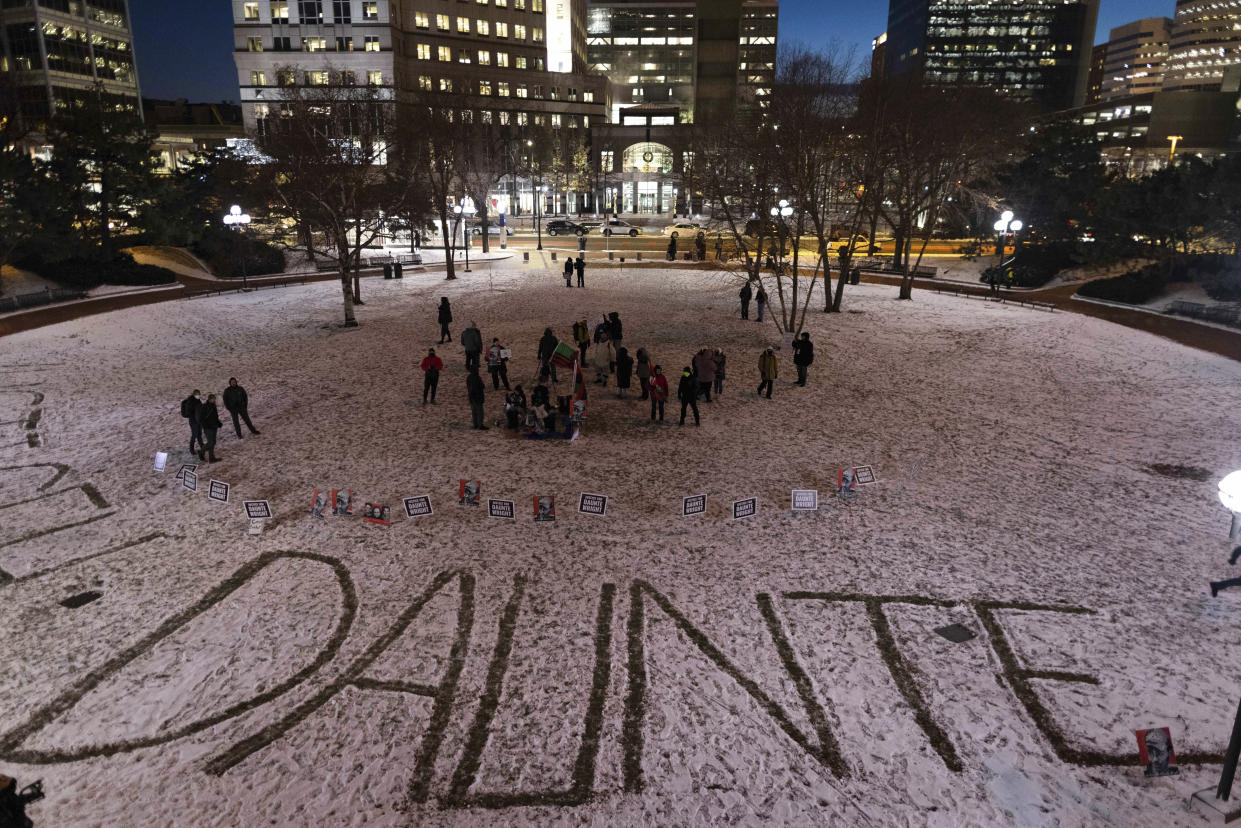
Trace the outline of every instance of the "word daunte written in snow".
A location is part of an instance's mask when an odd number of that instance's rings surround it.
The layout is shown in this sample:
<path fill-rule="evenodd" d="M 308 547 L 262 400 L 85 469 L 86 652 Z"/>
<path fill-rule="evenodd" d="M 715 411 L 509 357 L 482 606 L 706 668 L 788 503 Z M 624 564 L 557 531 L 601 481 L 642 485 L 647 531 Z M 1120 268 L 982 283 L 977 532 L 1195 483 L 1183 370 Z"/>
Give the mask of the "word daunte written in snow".
<path fill-rule="evenodd" d="M 570 725 L 580 733 L 575 756 L 564 758 L 570 769 L 568 787 L 549 790 L 473 792 L 495 720 L 505 702 L 504 682 L 515 650 L 538 637 L 516 636 L 517 622 L 538 624 L 546 615 L 526 603 L 527 578 L 514 577 L 495 633 L 475 621 L 495 617 L 494 609 L 476 606 L 474 573 L 448 569 L 435 575 L 372 640 L 350 641 L 359 609 L 355 582 L 343 560 L 315 553 L 271 552 L 246 563 L 197 602 L 181 610 L 15 722 L 0 731 L 0 761 L 18 764 L 58 764 L 129 752 L 170 743 L 210 729 L 230 738 L 213 746 L 201 769 L 221 777 L 302 726 L 348 687 L 428 697 L 431 714 L 407 757 L 407 791 L 410 802 L 426 802 L 433 796 L 444 806 L 500 808 L 529 805 L 577 806 L 608 791 L 595 788 L 600 745 L 606 734 L 619 733 L 619 787 L 630 794 L 645 791 L 649 652 L 669 645 L 669 634 L 687 640 L 702 660 L 752 699 L 765 722 L 805 756 L 838 778 L 850 777 L 865 749 L 840 742 L 823 693 L 817 689 L 778 609 L 802 602 L 857 605 L 865 609 L 883 662 L 938 759 L 952 772 L 964 769 L 955 736 L 926 699 L 888 619 L 889 607 L 907 605 L 972 610 L 999 663 L 998 673 L 1062 762 L 1083 765 L 1123 765 L 1135 762 L 1133 753 L 1117 755 L 1072 746 L 1040 694 L 1059 683 L 1098 684 L 1097 677 L 1021 665 L 1002 621 L 1008 610 L 1048 614 L 1049 620 L 1093 614 L 1091 610 L 1073 606 L 808 591 L 755 594 L 755 642 L 765 641 L 784 676 L 741 666 L 755 656 L 716 641 L 682 608 L 650 582 L 634 579 L 625 590 L 610 582 L 600 585 L 593 624 L 584 617 L 580 623 L 593 632 L 593 640 L 571 655 L 582 662 L 583 717 Z M 334 574 L 342 600 L 336 627 L 320 642 L 317 655 L 296 673 L 222 709 L 204 711 L 198 719 L 146 735 L 50 748 L 39 733 L 72 711 L 82 699 L 276 565 L 289 560 Z M 455 598 L 456 620 L 450 643 L 426 644 L 442 667 L 431 683 L 395 682 L 372 677 L 369 672 L 418 620 L 425 607 L 440 596 Z M 486 680 L 478 699 L 466 698 L 459 679 L 473 658 L 486 659 Z M 266 705 L 262 720 L 239 733 L 214 727 Z M 628 592 L 624 644 L 613 647 L 617 597 Z M 436 762 L 457 760 L 452 776 L 437 785 Z M 495 634 L 495 646 L 475 655 L 470 640 Z M 1215 760 L 1214 755 L 1185 753 L 1178 757 L 1183 764 Z M 625 661 L 620 683 L 611 679 L 619 661 Z M 648 629 L 647 614 L 659 614 L 662 622 Z M 615 710 L 620 722 L 604 723 L 609 710 Z M 468 719 L 451 726 L 455 715 Z M 609 705 L 612 691 L 621 697 Z"/>

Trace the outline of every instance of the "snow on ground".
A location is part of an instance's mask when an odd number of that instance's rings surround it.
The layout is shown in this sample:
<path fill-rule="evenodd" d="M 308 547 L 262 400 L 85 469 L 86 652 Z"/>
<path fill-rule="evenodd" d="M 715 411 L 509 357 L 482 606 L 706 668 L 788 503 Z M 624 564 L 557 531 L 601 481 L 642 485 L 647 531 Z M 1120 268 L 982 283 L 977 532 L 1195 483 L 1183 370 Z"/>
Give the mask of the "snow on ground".
<path fill-rule="evenodd" d="M 1241 365 L 1095 319 L 927 294 L 898 303 L 890 286 L 849 287 L 845 314 L 807 316 L 817 350 L 808 388 L 799 388 L 786 350 L 773 400 L 755 398 L 757 354 L 779 331 L 736 316 L 736 285 L 700 271 L 588 269 L 588 289 L 566 291 L 557 272 L 509 268 L 447 282 L 434 274 L 365 282 L 361 329 L 338 329 L 339 292 L 331 283 L 159 304 L 19 334 L 0 340 L 0 597 L 0 628 L 7 631 L 0 681 L 0 771 L 45 781 L 49 798 L 31 809 L 41 825 L 361 825 L 668 824 L 979 825 L 1195 825 L 1183 799 L 1216 781 L 1219 764 L 1186 764 L 1180 777 L 1143 782 L 1132 730 L 1167 725 L 1183 760 L 1224 750 L 1241 674 L 1235 655 L 1241 593 L 1209 598 L 1206 580 L 1228 576 L 1226 526 L 1214 482 L 1240 465 Z M 510 377 L 530 387 L 537 338 L 548 324 L 564 337 L 575 319 L 619 311 L 630 350 L 646 345 L 673 378 L 699 346 L 722 346 L 730 357 L 724 397 L 702 407 L 703 427 L 650 424 L 644 403 L 593 392 L 587 430 L 573 443 L 525 441 L 469 429 L 460 345 L 446 345 L 439 404 L 422 408 L 419 360 L 436 341 L 435 306 L 442 295 L 453 301 L 455 338 L 468 319 L 515 350 Z M 220 463 L 200 471 L 232 486 L 229 506 L 183 492 L 173 476 L 188 437 L 177 404 L 193 387 L 220 392 L 233 374 L 249 389 L 258 438 L 221 433 Z M 385 527 L 307 516 L 314 488 L 353 488 L 358 503 L 430 494 L 435 514 Z M 517 501 L 516 522 L 455 504 L 460 477 L 481 478 L 484 496 Z M 831 497 L 838 466 L 871 463 L 880 481 L 848 504 Z M 277 518 L 260 537 L 247 537 L 240 499 L 270 499 Z M 791 514 L 789 489 L 819 488 L 820 512 Z M 610 495 L 607 517 L 575 514 L 580 492 Z M 531 520 L 531 497 L 557 495 L 555 524 Z M 758 496 L 758 516 L 730 522 L 730 500 Z M 706 516 L 681 518 L 681 497 L 708 493 Z M 1157 475 L 1151 464 L 1200 467 L 1205 480 Z M 932 631 L 953 622 L 976 638 L 954 645 Z M 169 472 L 151 471 L 154 451 L 174 449 Z M 88 590 L 102 596 L 74 610 L 58 602 Z M 500 417 L 502 395 L 488 391 L 488 419 Z"/>

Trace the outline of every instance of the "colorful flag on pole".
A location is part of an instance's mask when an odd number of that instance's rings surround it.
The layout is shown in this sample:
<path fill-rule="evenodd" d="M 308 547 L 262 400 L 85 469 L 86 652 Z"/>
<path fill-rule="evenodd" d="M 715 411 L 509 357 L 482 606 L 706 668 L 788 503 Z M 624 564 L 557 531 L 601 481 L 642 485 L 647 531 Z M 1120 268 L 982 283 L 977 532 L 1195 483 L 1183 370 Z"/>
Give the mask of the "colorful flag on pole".
<path fill-rule="evenodd" d="M 564 342 L 560 342 L 553 353 L 551 361 L 560 367 L 568 368 L 572 366 L 579 353 L 575 348 Z"/>

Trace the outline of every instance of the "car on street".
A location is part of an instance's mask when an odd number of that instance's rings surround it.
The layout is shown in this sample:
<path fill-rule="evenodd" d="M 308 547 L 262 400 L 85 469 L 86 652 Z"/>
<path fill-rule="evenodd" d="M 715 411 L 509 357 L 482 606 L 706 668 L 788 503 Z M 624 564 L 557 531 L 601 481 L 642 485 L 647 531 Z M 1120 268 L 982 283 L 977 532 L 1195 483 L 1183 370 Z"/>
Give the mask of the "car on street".
<path fill-rule="evenodd" d="M 499 236 L 501 232 L 500 224 L 488 222 L 487 232 L 489 236 Z M 482 228 L 481 224 L 473 224 L 471 227 L 471 232 L 473 235 L 482 236 Z M 511 226 L 505 225 L 503 229 L 505 235 L 510 236 L 514 234 Z"/>
<path fill-rule="evenodd" d="M 880 252 L 882 246 L 877 242 L 872 244 L 865 235 L 859 234 L 853 237 L 853 245 L 855 254 L 864 252 L 867 255 L 874 255 Z M 849 238 L 832 241 L 832 249 L 838 254 L 845 250 L 849 247 L 850 242 Z"/>
<path fill-rule="evenodd" d="M 750 237 L 756 237 L 761 233 L 766 238 L 772 238 L 780 235 L 780 229 L 774 222 L 761 220 L 756 218 L 753 218 L 747 221 L 744 231 L 744 235 Z"/>
<path fill-rule="evenodd" d="M 616 235 L 627 235 L 631 237 L 635 237 L 641 234 L 641 229 L 622 220 L 618 219 L 612 219 L 602 224 L 590 232 L 597 232 L 605 236 Z"/>
<path fill-rule="evenodd" d="M 585 235 L 587 231 L 583 226 L 571 221 L 560 219 L 548 221 L 545 230 L 549 236 L 566 235 Z"/>
<path fill-rule="evenodd" d="M 697 233 L 705 230 L 701 226 L 692 222 L 681 222 L 668 225 L 663 229 L 662 234 L 673 238 L 677 238 L 683 234 L 696 237 Z"/>

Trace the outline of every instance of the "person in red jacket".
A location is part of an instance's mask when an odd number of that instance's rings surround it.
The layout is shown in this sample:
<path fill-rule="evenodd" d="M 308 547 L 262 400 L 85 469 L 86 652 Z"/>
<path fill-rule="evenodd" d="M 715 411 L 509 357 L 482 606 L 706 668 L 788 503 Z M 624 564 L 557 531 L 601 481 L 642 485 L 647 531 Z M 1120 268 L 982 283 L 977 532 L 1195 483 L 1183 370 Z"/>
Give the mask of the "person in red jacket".
<path fill-rule="evenodd" d="M 655 422 L 658 409 L 658 420 L 662 422 L 664 418 L 664 404 L 669 392 L 669 386 L 666 378 L 662 373 L 662 366 L 656 365 L 653 369 L 653 373 L 649 380 L 649 390 L 651 402 L 651 420 Z"/>
<path fill-rule="evenodd" d="M 439 377 L 444 367 L 442 360 L 436 354 L 434 348 L 430 348 L 427 355 L 422 361 L 420 366 L 424 373 L 423 406 L 427 403 L 429 392 L 431 402 L 435 404 L 435 398 Z"/>

